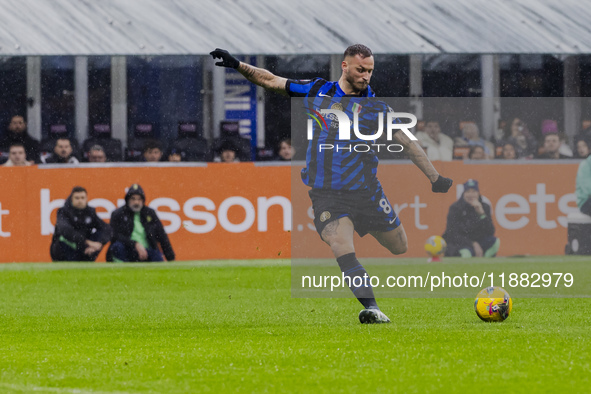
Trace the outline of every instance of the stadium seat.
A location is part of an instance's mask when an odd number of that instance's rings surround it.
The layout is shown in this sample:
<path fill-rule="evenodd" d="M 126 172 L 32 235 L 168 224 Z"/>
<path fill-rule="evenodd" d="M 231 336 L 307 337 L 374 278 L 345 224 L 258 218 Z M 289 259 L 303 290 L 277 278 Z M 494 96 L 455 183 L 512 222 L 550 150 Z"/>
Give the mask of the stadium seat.
<path fill-rule="evenodd" d="M 125 161 L 136 162 L 142 160 L 142 155 L 145 144 L 147 140 L 154 139 L 156 135 L 155 130 L 156 128 L 154 124 L 150 123 L 137 123 L 134 128 L 133 138 L 129 140 L 127 146 L 125 150 Z"/>
<path fill-rule="evenodd" d="M 173 149 L 182 152 L 183 161 L 207 161 L 211 159 L 210 152 L 207 140 L 203 138 L 202 131 L 195 122 L 179 122 L 178 131 L 178 137 L 171 146 L 171 150 Z"/>
<path fill-rule="evenodd" d="M 239 121 L 221 121 L 221 137 L 215 140 L 212 146 L 211 154 L 216 154 L 223 145 L 229 143 L 235 147 L 237 151 L 237 158 L 241 161 L 252 161 L 251 150 L 251 141 L 240 136 L 239 129 Z"/>
<path fill-rule="evenodd" d="M 203 130 L 199 128 L 197 122 L 180 121 L 178 125 L 178 135 L 177 139 L 191 138 L 200 139 L 204 139 Z"/>
<path fill-rule="evenodd" d="M 207 141 L 208 140 L 202 139 L 183 138 L 185 139 L 175 140 L 170 148 L 182 152 L 183 161 L 208 161 L 210 158 L 209 149 Z"/>
<path fill-rule="evenodd" d="M 270 161 L 279 160 L 275 153 L 274 149 L 273 149 L 269 147 L 264 147 L 266 148 L 261 148 L 257 149 L 256 160 L 257 161 Z"/>
<path fill-rule="evenodd" d="M 88 152 L 93 145 L 100 145 L 105 152 L 108 161 L 113 162 L 117 162 L 122 161 L 122 144 L 120 140 L 111 138 L 111 128 L 109 124 L 95 124 L 92 130 L 91 137 L 87 139 L 83 142 L 83 155 L 84 161 L 88 161 Z"/>

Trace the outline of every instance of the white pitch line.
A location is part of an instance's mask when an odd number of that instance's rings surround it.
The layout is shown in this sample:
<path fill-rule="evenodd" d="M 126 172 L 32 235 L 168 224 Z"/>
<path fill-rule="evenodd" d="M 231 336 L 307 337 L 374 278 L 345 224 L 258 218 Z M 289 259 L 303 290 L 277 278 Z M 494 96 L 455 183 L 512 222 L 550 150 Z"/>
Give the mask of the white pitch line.
<path fill-rule="evenodd" d="M 16 384 L 4 383 L 0 382 L 0 387 L 3 387 L 24 392 L 50 392 L 59 393 L 82 394 L 132 394 L 131 392 L 115 391 L 99 391 L 87 389 L 75 388 L 65 388 L 47 387 L 27 385 L 20 385 Z"/>

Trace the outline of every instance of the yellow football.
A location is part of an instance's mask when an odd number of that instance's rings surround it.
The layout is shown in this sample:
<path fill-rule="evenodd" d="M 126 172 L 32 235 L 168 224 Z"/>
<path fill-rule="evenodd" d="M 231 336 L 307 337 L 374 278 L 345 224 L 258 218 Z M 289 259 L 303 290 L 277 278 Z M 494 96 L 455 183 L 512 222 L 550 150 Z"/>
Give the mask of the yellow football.
<path fill-rule="evenodd" d="M 441 236 L 435 235 L 430 237 L 429 237 L 424 246 L 424 248 L 428 255 L 432 257 L 443 256 L 445 252 L 447 245 L 445 240 Z"/>
<path fill-rule="evenodd" d="M 512 300 L 509 294 L 502 288 L 497 286 L 488 287 L 480 291 L 475 300 L 474 306 L 477 316 L 484 321 L 489 322 L 503 321 L 507 319 L 512 309 Z"/>

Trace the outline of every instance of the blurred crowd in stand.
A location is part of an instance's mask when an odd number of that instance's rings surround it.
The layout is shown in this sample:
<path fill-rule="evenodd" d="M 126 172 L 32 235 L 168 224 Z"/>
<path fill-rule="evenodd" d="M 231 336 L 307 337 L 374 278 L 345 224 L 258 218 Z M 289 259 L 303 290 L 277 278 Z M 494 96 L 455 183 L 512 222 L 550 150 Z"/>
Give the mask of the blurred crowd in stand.
<path fill-rule="evenodd" d="M 460 122 L 457 130 L 448 134 L 442 131 L 439 122 L 435 120 L 428 120 L 419 123 L 416 136 L 430 159 L 448 161 L 455 159 L 484 160 L 566 159 L 584 159 L 589 155 L 591 144 L 591 124 L 581 129 L 575 137 L 572 146 L 565 133 L 560 130 L 556 121 L 548 119 L 543 121 L 538 131 L 534 134 L 525 122 L 518 118 L 514 118 L 509 121 L 500 121 L 500 127 L 489 141 L 482 137 L 478 125 L 473 121 Z"/>
<path fill-rule="evenodd" d="M 136 124 L 125 147 L 120 140 L 113 138 L 109 124 L 98 124 L 91 126 L 90 137 L 79 143 L 65 125 L 53 125 L 49 128 L 47 137 L 39 141 L 29 135 L 25 118 L 20 115 L 14 115 L 0 135 L 0 165 L 15 166 L 37 164 L 127 162 L 218 162 L 227 163 L 251 161 L 291 161 L 296 152 L 289 138 L 282 139 L 275 147 L 261 149 L 252 146 L 250 139 L 241 136 L 238 122 L 224 122 L 219 138 L 210 141 L 204 138 L 196 123 L 180 122 L 176 139 L 169 141 L 158 139 L 154 124 Z M 415 132 L 418 141 L 432 161 L 473 160 L 583 159 L 589 155 L 591 144 L 591 122 L 584 122 L 585 127 L 570 142 L 555 120 L 548 119 L 543 121 L 537 130 L 532 130 L 520 117 L 499 122 L 499 128 L 490 139 L 484 139 L 477 124 L 471 121 L 460 121 L 456 130 L 443 130 L 438 119 L 427 119 L 418 123 Z M 396 156 L 377 155 L 382 159 L 405 158 L 404 154 Z"/>

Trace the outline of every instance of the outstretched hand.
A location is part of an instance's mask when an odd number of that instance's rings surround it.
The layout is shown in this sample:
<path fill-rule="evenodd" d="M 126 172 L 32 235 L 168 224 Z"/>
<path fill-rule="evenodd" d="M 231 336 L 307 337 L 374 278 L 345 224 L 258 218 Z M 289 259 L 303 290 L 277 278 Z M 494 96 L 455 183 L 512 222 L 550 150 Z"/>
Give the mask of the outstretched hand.
<path fill-rule="evenodd" d="M 240 61 L 231 55 L 227 50 L 217 48 L 209 54 L 215 59 L 222 59 L 222 61 L 216 62 L 215 65 L 218 66 L 232 68 L 236 69 L 240 65 Z"/>
<path fill-rule="evenodd" d="M 451 187 L 453 183 L 452 179 L 443 177 L 439 175 L 436 181 L 432 183 L 432 191 L 436 193 L 446 193 Z"/>

